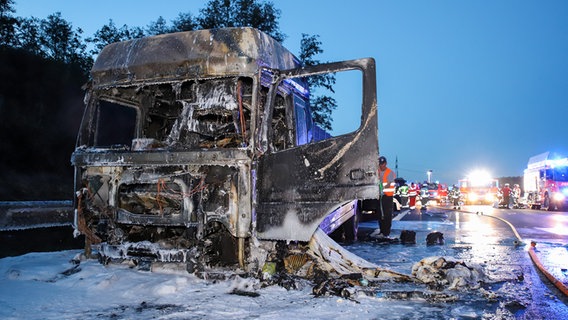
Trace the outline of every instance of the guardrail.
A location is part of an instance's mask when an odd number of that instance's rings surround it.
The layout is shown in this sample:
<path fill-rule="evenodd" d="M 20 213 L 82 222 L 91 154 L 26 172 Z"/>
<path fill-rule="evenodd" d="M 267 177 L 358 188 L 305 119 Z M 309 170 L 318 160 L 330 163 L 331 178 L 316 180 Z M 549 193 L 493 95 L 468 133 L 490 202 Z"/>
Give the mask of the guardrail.
<path fill-rule="evenodd" d="M 0 202 L 0 258 L 25 254 L 31 252 L 60 251 L 60 250 L 79 249 L 84 246 L 84 236 L 74 237 L 72 228 L 74 212 L 72 201 L 21 201 L 16 202 Z"/>
<path fill-rule="evenodd" d="M 45 227 L 50 227 L 71 226 L 73 222 L 73 217 L 74 213 L 72 201 L 13 201 L 8 202 L 0 202 L 0 231 L 17 230 L 21 230 Z"/>

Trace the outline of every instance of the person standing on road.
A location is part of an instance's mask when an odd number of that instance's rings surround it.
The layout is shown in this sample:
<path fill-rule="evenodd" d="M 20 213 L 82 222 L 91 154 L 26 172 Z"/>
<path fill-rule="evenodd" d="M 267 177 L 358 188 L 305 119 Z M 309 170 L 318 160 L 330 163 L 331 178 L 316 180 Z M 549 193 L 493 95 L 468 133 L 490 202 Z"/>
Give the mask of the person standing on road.
<path fill-rule="evenodd" d="M 408 185 L 404 182 L 403 181 L 402 185 L 398 186 L 395 193 L 400 200 L 400 204 L 401 208 L 408 208 L 409 206 L 408 198 L 409 196 L 409 189 Z M 393 210 L 395 209 L 397 208 L 393 208 Z"/>
<path fill-rule="evenodd" d="M 511 190 L 508 183 L 506 183 L 502 190 L 501 190 L 503 198 L 503 204 L 507 209 L 509 208 L 510 200 Z"/>
<path fill-rule="evenodd" d="M 520 187 L 519 184 L 514 184 L 511 194 L 513 201 L 513 207 L 516 209 L 520 208 L 520 204 L 521 194 L 522 192 Z"/>
<path fill-rule="evenodd" d="M 387 159 L 383 156 L 379 156 L 379 168 L 378 172 L 380 192 L 379 197 L 378 223 L 379 227 L 379 234 L 375 233 L 378 231 L 373 232 L 372 236 L 383 237 L 387 237 L 390 235 L 392 223 L 393 205 L 393 198 L 395 190 L 395 184 L 396 174 L 391 169 L 387 167 Z"/>
<path fill-rule="evenodd" d="M 452 188 L 449 192 L 448 196 L 453 206 L 453 209 L 457 209 L 458 211 L 461 207 L 460 202 L 461 195 L 460 190 L 458 186 L 454 184 Z"/>
<path fill-rule="evenodd" d="M 415 183 L 413 182 L 412 182 L 409 188 L 409 207 L 411 210 L 415 209 L 416 203 L 416 198 L 418 194 L 419 190 Z"/>

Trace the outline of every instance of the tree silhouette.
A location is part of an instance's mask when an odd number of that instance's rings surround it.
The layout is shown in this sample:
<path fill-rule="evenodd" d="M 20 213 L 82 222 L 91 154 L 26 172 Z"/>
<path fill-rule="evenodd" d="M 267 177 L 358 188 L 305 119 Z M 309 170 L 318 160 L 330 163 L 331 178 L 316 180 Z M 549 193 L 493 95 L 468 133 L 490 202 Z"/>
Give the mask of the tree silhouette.
<path fill-rule="evenodd" d="M 192 14 L 188 12 L 189 13 L 180 13 L 177 18 L 172 21 L 173 25 L 172 30 L 173 32 L 192 31 L 197 29 L 199 25 L 198 24 L 198 23 Z"/>
<path fill-rule="evenodd" d="M 331 114 L 337 107 L 337 102 L 333 97 L 326 95 L 315 96 L 313 94 L 310 98 L 310 104 L 312 108 L 312 115 L 315 123 L 327 130 L 332 130 L 332 119 Z M 315 35 L 302 34 L 301 46 L 299 59 L 307 66 L 313 66 L 319 64 L 319 60 L 314 59 L 314 56 L 323 52 L 319 38 L 319 36 Z M 326 74 L 322 75 L 312 76 L 307 78 L 310 88 L 322 88 L 333 93 L 334 92 L 333 87 L 336 81 L 334 74 Z"/>
<path fill-rule="evenodd" d="M 0 0 L 0 47 L 14 46 L 16 42 L 16 31 L 17 19 L 11 15 L 15 12 L 13 5 L 13 0 Z"/>
<path fill-rule="evenodd" d="M 47 19 L 39 19 L 34 17 L 26 18 L 16 18 L 13 25 L 15 37 L 10 47 L 23 50 L 34 55 L 60 62 L 67 64 L 79 66 L 87 75 L 93 62 L 91 55 L 87 51 L 87 45 L 81 36 L 83 32 L 79 27 L 75 31 L 70 23 L 61 17 L 61 13 L 57 12 L 47 17 Z"/>
<path fill-rule="evenodd" d="M 41 57 L 46 57 L 46 53 L 44 51 L 40 41 L 39 42 L 40 37 L 41 29 L 40 31 L 41 20 L 37 18 L 32 17 L 28 18 L 19 19 L 18 28 L 17 45 L 14 47 L 18 47 L 34 55 Z"/>
<path fill-rule="evenodd" d="M 278 41 L 283 42 L 286 36 L 280 32 L 278 20 L 280 16 L 280 10 L 276 9 L 271 2 L 267 2 L 261 3 L 255 0 L 210 0 L 204 8 L 200 10 L 200 14 L 198 20 L 200 28 L 205 29 L 231 27 L 251 27 L 256 28 L 268 34 Z"/>
<path fill-rule="evenodd" d="M 85 68 L 92 63 L 92 59 L 87 54 L 86 49 L 86 45 L 82 40 L 80 35 L 84 32 L 79 28 L 74 31 L 71 24 L 61 17 L 61 13 L 57 12 L 48 16 L 46 20 L 42 20 L 40 26 L 41 33 L 39 39 L 40 43 L 44 49 L 47 56 L 59 62 L 79 65 Z"/>
<path fill-rule="evenodd" d="M 90 51 L 91 55 L 95 56 L 107 45 L 112 43 L 143 37 L 145 32 L 140 28 L 130 28 L 126 25 L 124 25 L 120 28 L 117 28 L 112 19 L 109 19 L 109 22 L 94 33 L 93 37 L 91 37 L 86 39 L 87 42 L 93 44 L 94 48 Z"/>
<path fill-rule="evenodd" d="M 158 20 L 152 22 L 147 26 L 146 30 L 148 35 L 156 35 L 168 33 L 172 32 L 172 30 L 168 25 L 166 20 L 161 16 L 156 19 Z"/>

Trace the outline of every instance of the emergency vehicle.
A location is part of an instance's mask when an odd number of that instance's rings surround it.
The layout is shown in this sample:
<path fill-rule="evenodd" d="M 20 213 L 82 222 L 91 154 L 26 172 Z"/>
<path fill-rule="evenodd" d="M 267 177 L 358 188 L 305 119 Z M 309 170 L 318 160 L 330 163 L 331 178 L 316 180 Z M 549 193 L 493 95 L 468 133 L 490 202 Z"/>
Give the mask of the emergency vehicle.
<path fill-rule="evenodd" d="M 497 199 L 497 195 L 499 191 L 499 183 L 497 179 L 491 177 L 488 173 L 482 172 L 475 172 L 458 181 L 460 192 L 464 200 L 465 204 L 493 204 Z"/>
<path fill-rule="evenodd" d="M 429 183 L 424 183 L 420 191 L 421 200 L 423 205 L 430 203 L 435 205 L 439 205 L 447 201 L 448 190 L 447 185 L 437 182 L 433 182 Z"/>
<path fill-rule="evenodd" d="M 531 209 L 557 210 L 568 207 L 568 157 L 561 157 L 554 155 L 549 152 L 546 152 L 529 158 L 527 167 L 524 171 L 524 187 L 527 204 Z"/>
<path fill-rule="evenodd" d="M 429 189 L 429 191 L 430 197 L 435 199 L 438 204 L 442 204 L 442 203 L 447 201 L 448 192 L 448 188 L 446 184 L 436 182 L 435 185 L 434 189 Z"/>

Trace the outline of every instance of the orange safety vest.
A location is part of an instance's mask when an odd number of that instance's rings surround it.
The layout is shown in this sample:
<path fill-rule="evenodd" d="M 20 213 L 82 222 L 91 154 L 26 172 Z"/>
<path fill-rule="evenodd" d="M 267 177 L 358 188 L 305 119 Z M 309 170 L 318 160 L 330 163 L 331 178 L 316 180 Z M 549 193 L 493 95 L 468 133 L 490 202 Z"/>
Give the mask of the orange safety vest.
<path fill-rule="evenodd" d="M 389 186 L 388 176 L 392 173 L 391 169 L 387 167 L 382 176 L 383 194 L 387 196 L 394 196 L 395 188 L 395 183 L 394 181 L 390 182 Z M 378 171 L 380 177 L 380 168 Z M 396 177 L 393 173 L 394 178 L 396 178 Z"/>

